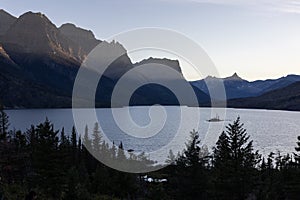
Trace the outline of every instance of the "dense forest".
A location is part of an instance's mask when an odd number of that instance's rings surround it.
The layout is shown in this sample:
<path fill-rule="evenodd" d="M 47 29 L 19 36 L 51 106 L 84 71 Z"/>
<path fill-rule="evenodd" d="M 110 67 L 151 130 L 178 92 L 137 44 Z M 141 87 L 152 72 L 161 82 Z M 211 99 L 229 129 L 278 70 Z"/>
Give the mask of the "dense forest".
<path fill-rule="evenodd" d="M 155 163 L 145 158 L 143 154 L 136 156 L 127 156 L 123 150 L 123 144 L 108 144 L 102 139 L 97 123 L 92 129 L 92 138 L 88 134 L 90 130 L 86 126 L 85 133 L 77 133 L 73 127 L 69 134 L 63 130 L 55 130 L 53 124 L 48 120 L 38 125 L 29 127 L 27 131 L 9 130 L 9 119 L 2 108 L 0 114 L 0 199 L 14 200 L 33 199 L 74 200 L 78 199 L 89 200 L 146 199 L 161 200 L 178 199 L 183 200 L 196 199 L 229 199 L 233 200 L 248 199 L 268 199 L 272 200 L 281 199 L 299 199 L 300 193 L 300 136 L 297 142 L 295 137 L 295 153 L 291 155 L 282 155 L 278 152 L 270 153 L 268 157 L 264 158 L 255 150 L 248 134 L 239 118 L 227 126 L 225 131 L 221 133 L 215 146 L 210 152 L 205 146 L 201 146 L 198 133 L 193 130 L 184 150 L 176 155 L 171 151 L 167 161 L 168 165 L 160 170 L 148 173 L 125 173 L 110 168 L 95 159 L 88 151 L 86 147 L 88 144 L 95 151 L 104 152 L 106 159 L 121 159 L 126 163 L 138 165 L 150 165 Z"/>

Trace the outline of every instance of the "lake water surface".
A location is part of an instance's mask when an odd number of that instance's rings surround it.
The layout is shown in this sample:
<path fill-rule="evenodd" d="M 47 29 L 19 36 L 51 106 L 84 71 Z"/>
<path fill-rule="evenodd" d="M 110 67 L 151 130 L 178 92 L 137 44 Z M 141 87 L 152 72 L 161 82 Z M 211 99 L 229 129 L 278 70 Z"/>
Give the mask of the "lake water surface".
<path fill-rule="evenodd" d="M 198 122 L 198 127 L 195 127 L 195 120 L 193 116 L 185 116 L 184 124 L 182 124 L 180 133 L 178 130 L 181 118 L 179 107 L 171 107 L 166 107 L 167 118 L 162 128 L 156 133 L 148 137 L 136 137 L 136 135 L 132 135 L 125 131 L 116 124 L 113 118 L 112 109 L 97 109 L 96 111 L 99 123 L 105 136 L 109 141 L 113 141 L 117 144 L 122 141 L 125 149 L 132 149 L 137 152 L 144 152 L 148 155 L 156 160 L 164 160 L 170 148 L 176 153 L 184 148 L 185 143 L 189 137 L 189 133 L 192 129 L 196 129 L 200 134 L 202 142 L 211 150 L 225 126 L 234 120 L 239 116 L 252 140 L 255 148 L 265 155 L 269 154 L 271 151 L 275 152 L 279 151 L 283 153 L 292 153 L 296 145 L 297 137 L 300 133 L 300 112 L 261 110 L 239 109 L 226 109 L 226 114 L 221 110 L 216 109 L 212 111 L 210 108 L 194 108 L 184 107 L 183 109 L 188 113 L 197 111 L 200 115 Z M 70 133 L 71 129 L 74 124 L 72 109 L 26 109 L 24 110 L 8 110 L 6 111 L 10 118 L 10 128 L 20 129 L 24 131 L 29 128 L 31 124 L 37 125 L 42 122 L 47 118 L 54 123 L 54 128 L 59 129 L 65 127 L 65 132 Z M 149 116 L 149 107 L 131 107 L 129 110 L 133 121 L 140 126 L 147 126 L 151 120 Z M 215 114 L 219 114 L 221 119 L 226 121 L 210 123 L 205 120 L 209 119 Z M 123 112 L 125 108 L 115 108 L 116 113 Z M 79 133 L 83 133 L 84 126 L 80 127 L 76 127 Z M 88 128 L 92 130 L 93 126 Z"/>

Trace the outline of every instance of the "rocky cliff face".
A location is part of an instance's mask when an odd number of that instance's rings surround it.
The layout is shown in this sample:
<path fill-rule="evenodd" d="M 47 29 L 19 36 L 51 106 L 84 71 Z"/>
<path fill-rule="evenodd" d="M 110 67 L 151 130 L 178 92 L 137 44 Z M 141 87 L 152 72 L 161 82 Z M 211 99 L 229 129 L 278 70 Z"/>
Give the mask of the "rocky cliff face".
<path fill-rule="evenodd" d="M 10 27 L 16 20 L 17 18 L 11 15 L 2 9 L 0 9 L 0 37 L 6 33 L 6 32 Z"/>
<path fill-rule="evenodd" d="M 63 35 L 57 28 L 44 14 L 38 13 L 27 12 L 19 17 L 6 32 L 2 40 L 8 52 L 20 54 L 31 54 L 44 56 L 59 57 L 80 62 L 84 57 L 84 53 L 79 45 L 73 42 L 68 38 Z"/>
<path fill-rule="evenodd" d="M 101 42 L 101 41 L 96 39 L 92 31 L 83 29 L 79 27 L 77 27 L 73 24 L 69 23 L 65 24 L 63 24 L 60 28 L 59 26 L 59 31 L 65 36 L 72 40 L 74 42 L 78 44 L 84 51 L 87 54 Z"/>
<path fill-rule="evenodd" d="M 179 66 L 179 61 L 177 60 L 172 60 L 165 58 L 161 59 L 159 58 L 155 58 L 149 57 L 151 58 L 145 59 L 135 64 L 135 66 L 137 66 L 147 64 L 159 64 L 170 67 L 171 68 L 175 70 L 181 74 L 183 76 L 180 65 Z"/>
<path fill-rule="evenodd" d="M 1 43 L 0 45 L 0 59 L 1 63 L 4 63 L 8 65 L 17 66 L 15 62 L 12 60 L 3 47 Z"/>
<path fill-rule="evenodd" d="M 1 44 L 0 45 L 0 58 L 4 60 L 6 59 L 10 59 L 8 54 L 6 52 Z"/>
<path fill-rule="evenodd" d="M 100 43 L 102 48 L 97 52 L 97 48 L 93 53 L 101 53 L 101 56 L 95 55 L 101 58 L 98 62 L 99 67 L 107 67 L 102 65 L 106 59 L 115 58 L 109 65 L 100 81 L 96 94 L 96 105 L 103 107 L 110 107 L 110 98 L 115 85 L 121 77 L 135 67 L 142 64 L 161 64 L 166 65 L 178 71 L 181 75 L 176 81 L 186 82 L 182 74 L 178 61 L 163 59 L 150 58 L 134 65 L 130 59 L 125 48 L 119 43 L 114 41 L 110 42 L 97 40 L 92 32 L 81 28 L 69 23 L 57 28 L 44 14 L 40 13 L 27 12 L 18 18 L 15 18 L 4 11 L 0 11 L 0 27 L 4 27 L 0 36 L 0 76 L 3 78 L 0 82 L 0 99 L 6 106 L 13 107 L 70 107 L 73 85 L 79 68 L 88 55 Z M 154 85 L 149 85 L 137 91 L 134 95 L 133 105 L 166 104 L 171 105 L 178 103 L 172 92 L 162 87 L 158 87 Z M 132 81 L 139 82 L 147 82 L 147 74 L 138 74 L 132 77 Z M 200 97 L 208 101 L 208 96 L 199 90 Z"/>

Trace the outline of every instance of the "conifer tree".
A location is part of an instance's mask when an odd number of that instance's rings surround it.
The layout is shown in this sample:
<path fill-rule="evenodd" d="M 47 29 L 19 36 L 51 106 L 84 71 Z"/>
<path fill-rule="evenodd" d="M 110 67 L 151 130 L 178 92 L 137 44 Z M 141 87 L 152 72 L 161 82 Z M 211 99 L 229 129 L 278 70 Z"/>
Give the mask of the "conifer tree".
<path fill-rule="evenodd" d="M 214 158 L 214 166 L 217 168 L 221 168 L 226 165 L 226 161 L 227 163 L 230 157 L 230 152 L 229 139 L 226 133 L 224 132 L 222 132 L 221 135 L 220 135 L 215 147 L 213 148 Z"/>
<path fill-rule="evenodd" d="M 295 160 L 298 167 L 300 168 L 300 136 L 298 136 L 297 139 L 298 139 L 297 143 L 297 147 L 295 147 L 295 149 L 297 153 L 294 153 Z"/>
<path fill-rule="evenodd" d="M 60 134 L 60 145 L 59 145 L 61 149 L 67 148 L 68 146 L 68 138 L 66 137 L 64 127 L 63 127 Z"/>
<path fill-rule="evenodd" d="M 208 183 L 207 178 L 208 158 L 207 156 L 203 157 L 199 155 L 206 155 L 201 153 L 200 140 L 199 135 L 197 131 L 194 130 L 190 132 L 190 140 L 186 143 L 186 147 L 181 155 L 180 153 L 175 163 L 177 166 L 175 172 L 172 172 L 172 176 L 170 177 L 170 181 L 171 187 L 178 188 L 175 192 L 177 197 L 178 194 L 178 199 L 207 199 L 207 193 Z"/>
<path fill-rule="evenodd" d="M 61 169 L 63 165 L 64 160 L 60 158 L 60 155 L 58 150 L 59 140 L 58 135 L 57 137 L 59 131 L 54 130 L 53 125 L 47 118 L 44 123 L 42 123 L 35 128 L 36 142 L 33 151 L 32 158 L 32 162 L 35 174 L 36 174 L 35 179 L 37 185 L 48 195 L 54 198 L 58 198 L 62 192 L 64 181 L 63 177 L 64 171 Z"/>
<path fill-rule="evenodd" d="M 88 126 L 86 126 L 85 129 L 83 140 L 83 144 L 85 148 L 86 149 L 87 149 L 91 150 L 92 146 L 91 140 L 89 136 L 89 133 Z"/>
<path fill-rule="evenodd" d="M 124 154 L 124 149 L 123 144 L 124 143 L 120 142 L 117 153 L 117 158 L 119 162 L 121 162 L 125 161 L 126 157 L 125 152 Z"/>
<path fill-rule="evenodd" d="M 253 178 L 254 180 L 253 174 L 256 166 L 260 160 L 258 152 L 253 152 L 253 141 L 248 141 L 250 136 L 249 136 L 244 128 L 242 122 L 241 124 L 239 116 L 233 123 L 226 126 L 226 131 L 221 134 L 214 150 L 214 164 L 216 171 L 216 185 L 219 196 L 216 198 L 225 199 L 229 198 L 234 199 L 243 199 L 247 197 L 252 188 Z"/>
<path fill-rule="evenodd" d="M 92 143 L 93 150 L 95 154 L 96 155 L 100 155 L 101 153 L 101 149 L 102 151 L 101 147 L 102 139 L 101 133 L 100 135 L 99 124 L 97 123 L 95 123 L 93 132 L 92 137 L 93 137 L 92 140 L 93 138 Z"/>
<path fill-rule="evenodd" d="M 74 125 L 72 128 L 71 138 L 71 142 L 73 150 L 76 150 L 77 146 L 77 135 Z"/>
<path fill-rule="evenodd" d="M 7 137 L 9 125 L 9 118 L 7 114 L 6 114 L 2 105 L 0 105 L 0 141 L 3 140 L 5 140 Z"/>
<path fill-rule="evenodd" d="M 169 153 L 169 154 L 167 158 L 166 163 L 170 165 L 175 165 L 176 163 L 176 157 L 172 150 L 170 148 Z"/>

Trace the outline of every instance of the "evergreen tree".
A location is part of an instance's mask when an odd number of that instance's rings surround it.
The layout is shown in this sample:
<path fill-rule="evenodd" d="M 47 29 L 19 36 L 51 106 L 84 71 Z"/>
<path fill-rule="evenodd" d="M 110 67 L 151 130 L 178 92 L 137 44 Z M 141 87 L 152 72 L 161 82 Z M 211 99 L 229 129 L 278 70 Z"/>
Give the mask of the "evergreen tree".
<path fill-rule="evenodd" d="M 70 162 L 74 165 L 77 165 L 78 163 L 78 157 L 77 142 L 77 134 L 74 126 L 72 127 L 71 138 L 71 150 L 72 162 Z"/>
<path fill-rule="evenodd" d="M 267 169 L 267 165 L 265 161 L 265 159 L 263 156 L 262 162 L 260 166 L 260 169 L 263 171 Z"/>
<path fill-rule="evenodd" d="M 197 133 L 194 129 L 191 133 L 190 131 L 190 142 L 189 140 L 187 144 L 186 142 L 186 148 L 183 152 L 183 154 L 179 157 L 178 162 L 186 166 L 194 166 L 199 164 L 200 160 L 199 156 L 200 150 L 200 145 L 199 147 L 200 142 L 198 132 Z"/>
<path fill-rule="evenodd" d="M 63 191 L 64 179 L 63 180 L 64 171 L 62 170 L 63 166 L 63 160 L 60 156 L 58 149 L 59 139 L 57 135 L 59 131 L 55 131 L 52 124 L 47 118 L 46 121 L 35 128 L 35 134 L 36 142 L 33 148 L 32 157 L 32 161 L 33 167 L 35 174 L 35 180 L 36 186 L 39 186 L 45 193 L 51 197 L 56 198 L 60 198 Z"/>
<path fill-rule="evenodd" d="M 36 126 L 32 126 L 26 132 L 6 130 L 9 134 L 7 140 L 1 141 L 0 150 L 0 199 L 24 199 L 25 194 L 33 189 L 37 192 L 39 199 L 84 199 L 88 200 L 97 199 L 223 199 L 261 199 L 265 200 L 282 199 L 299 199 L 300 191 L 300 172 L 299 168 L 300 136 L 298 140 L 294 157 L 298 164 L 297 166 L 291 156 L 272 153 L 258 165 L 259 159 L 258 153 L 253 151 L 253 145 L 238 118 L 237 120 L 227 126 L 226 131 L 221 134 L 211 157 L 206 146 L 200 143 L 199 135 L 194 129 L 191 133 L 191 137 L 183 152 L 176 157 L 171 150 L 169 160 L 171 165 L 156 172 L 136 175 L 125 173 L 111 169 L 102 164 L 89 154 L 86 147 L 98 149 L 119 165 L 123 165 L 127 168 L 136 166 L 153 165 L 144 153 L 138 155 L 131 152 L 129 159 L 124 152 L 124 147 L 122 142 L 117 146 L 113 143 L 112 147 L 101 138 L 99 126 L 95 125 L 90 139 L 87 126 L 81 142 L 81 138 L 77 139 L 77 134 L 73 127 L 71 137 L 66 136 L 64 128 L 60 133 L 60 137 L 49 120 Z M 153 178 L 153 182 L 146 181 L 145 176 Z M 75 151 L 77 161 L 74 164 L 73 156 Z"/>
<path fill-rule="evenodd" d="M 85 149 L 87 149 L 91 150 L 92 148 L 92 144 L 91 140 L 89 136 L 89 133 L 88 126 L 86 126 L 85 129 L 83 140 L 83 144 L 85 147 Z"/>
<path fill-rule="evenodd" d="M 297 153 L 294 153 L 295 160 L 298 167 L 300 168 L 300 136 L 298 136 L 297 139 L 298 139 L 297 143 L 297 147 L 295 147 L 295 149 Z"/>
<path fill-rule="evenodd" d="M 78 147 L 77 147 L 80 152 L 82 148 L 82 146 L 81 135 L 79 135 L 78 142 Z"/>
<path fill-rule="evenodd" d="M 215 168 L 215 182 L 218 198 L 223 199 L 245 199 L 252 192 L 253 188 L 254 176 L 255 168 L 258 163 L 260 159 L 258 152 L 253 152 L 253 141 L 248 142 L 249 138 L 243 126 L 240 122 L 239 116 L 233 123 L 226 126 L 226 132 L 223 132 L 220 136 L 216 146 L 214 149 L 214 161 L 213 161 Z"/>
<path fill-rule="evenodd" d="M 177 165 L 174 171 L 169 178 L 171 188 L 178 188 L 174 192 L 175 199 L 206 199 L 208 194 L 208 189 L 209 185 L 208 176 L 207 177 L 208 171 L 209 157 L 207 156 L 202 157 L 199 155 L 205 155 L 205 153 L 202 154 L 201 150 L 200 143 L 199 135 L 197 131 L 193 130 L 190 134 L 190 140 L 186 143 L 186 147 L 183 152 L 183 153 L 179 155 L 175 163 Z"/>
<path fill-rule="evenodd" d="M 89 133 L 88 126 L 86 126 L 82 142 L 82 152 L 83 160 L 85 164 L 86 169 L 88 172 L 89 173 L 95 170 L 94 163 L 94 158 L 90 153 L 93 149 L 92 145 L 92 141 L 89 136 Z"/>
<path fill-rule="evenodd" d="M 7 114 L 5 112 L 2 105 L 0 105 L 0 141 L 3 140 L 5 140 L 7 137 L 9 125 L 9 118 Z"/>
<path fill-rule="evenodd" d="M 124 150 L 122 140 L 119 145 L 119 149 Z"/>
<path fill-rule="evenodd" d="M 175 165 L 176 163 L 176 157 L 171 149 L 170 151 L 169 149 L 169 154 L 167 158 L 166 163 L 170 165 Z"/>
<path fill-rule="evenodd" d="M 110 155 L 111 153 L 111 157 L 114 161 L 116 159 L 117 153 L 117 149 L 115 144 L 114 141 L 111 148 L 111 152 Z"/>
<path fill-rule="evenodd" d="M 224 132 L 222 132 L 221 135 L 220 135 L 215 147 L 213 148 L 214 166 L 216 168 L 218 168 L 222 169 L 225 165 L 226 167 L 226 162 L 228 162 L 230 157 L 230 152 L 229 139 L 226 133 Z"/>
<path fill-rule="evenodd" d="M 74 125 L 72 128 L 71 138 L 71 142 L 73 150 L 76 150 L 77 146 L 77 136 L 76 131 Z"/>
<path fill-rule="evenodd" d="M 100 155 L 101 153 L 101 149 L 102 137 L 100 133 L 99 126 L 99 124 L 97 123 L 95 123 L 93 132 L 92 137 L 93 137 L 92 144 L 93 150 L 95 154 L 96 155 Z"/>
<path fill-rule="evenodd" d="M 124 152 L 124 149 L 123 144 L 124 143 L 120 142 L 117 153 L 117 156 L 118 162 L 124 162 L 126 158 L 126 156 Z"/>
<path fill-rule="evenodd" d="M 60 142 L 59 146 L 61 149 L 66 148 L 68 147 L 69 143 L 68 139 L 65 134 L 64 128 L 62 128 L 60 135 Z"/>
<path fill-rule="evenodd" d="M 78 145 L 76 149 L 77 150 L 78 160 L 78 164 L 81 162 L 82 158 L 82 144 L 81 135 L 79 135 L 78 140 Z"/>

